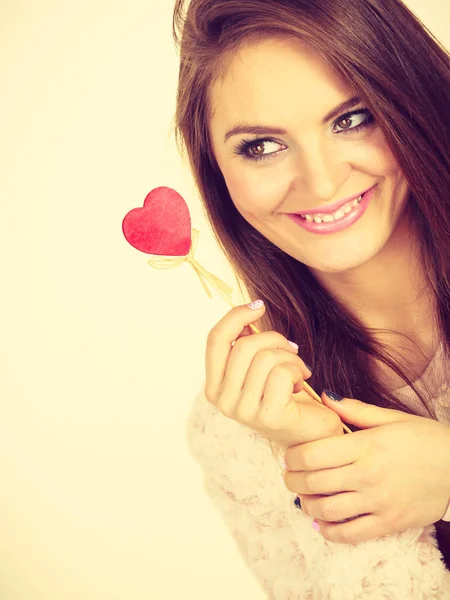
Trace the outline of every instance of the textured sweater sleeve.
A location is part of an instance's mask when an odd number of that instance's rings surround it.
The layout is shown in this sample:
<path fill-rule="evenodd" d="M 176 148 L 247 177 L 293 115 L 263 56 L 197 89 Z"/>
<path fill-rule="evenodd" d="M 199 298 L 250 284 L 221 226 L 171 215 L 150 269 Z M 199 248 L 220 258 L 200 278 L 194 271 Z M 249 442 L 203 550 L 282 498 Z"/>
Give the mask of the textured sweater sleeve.
<path fill-rule="evenodd" d="M 446 570 L 434 536 L 434 526 L 402 532 L 357 544 L 341 544 L 329 542 L 311 527 L 312 519 L 294 505 L 295 494 L 285 487 L 279 467 L 267 439 L 245 426 L 227 417 L 205 399 L 203 387 L 194 400 L 187 424 L 187 438 L 190 454 L 200 466 L 204 476 L 204 489 L 229 529 L 246 564 L 271 600 L 347 600 L 351 599 L 372 600 L 395 599 L 404 600 L 450 600 L 450 572 Z"/>

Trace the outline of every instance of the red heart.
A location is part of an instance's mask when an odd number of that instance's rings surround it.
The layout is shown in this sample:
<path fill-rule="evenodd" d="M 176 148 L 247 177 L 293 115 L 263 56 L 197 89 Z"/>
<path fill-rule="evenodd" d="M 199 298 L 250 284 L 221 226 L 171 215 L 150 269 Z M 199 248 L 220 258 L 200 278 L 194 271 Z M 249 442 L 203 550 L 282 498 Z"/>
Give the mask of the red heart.
<path fill-rule="evenodd" d="M 146 196 L 143 208 L 135 208 L 128 212 L 122 222 L 122 230 L 125 237 L 130 244 L 142 252 L 150 254 L 172 256 L 180 256 L 187 255 L 191 246 L 191 221 L 188 207 L 181 195 L 171 188 L 167 187 L 157 187 Z"/>

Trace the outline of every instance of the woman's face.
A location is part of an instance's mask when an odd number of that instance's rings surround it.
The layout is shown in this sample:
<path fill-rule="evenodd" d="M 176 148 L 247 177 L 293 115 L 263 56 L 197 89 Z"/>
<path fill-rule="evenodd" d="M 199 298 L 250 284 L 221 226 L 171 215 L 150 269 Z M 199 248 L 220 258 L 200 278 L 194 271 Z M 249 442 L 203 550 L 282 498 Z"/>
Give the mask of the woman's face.
<path fill-rule="evenodd" d="M 319 56 L 295 40 L 288 38 L 283 40 L 269 39 L 260 43 L 246 46 L 232 62 L 224 77 L 210 88 L 211 115 L 210 128 L 213 151 L 237 210 L 255 229 L 288 254 L 315 270 L 332 274 L 347 271 L 371 260 L 385 245 L 394 231 L 407 201 L 407 183 L 380 130 L 369 113 L 347 114 L 365 108 L 361 102 L 340 110 L 332 117 L 326 116 L 352 97 L 348 88 Z M 366 212 L 350 225 L 332 233 L 320 231 L 312 216 L 314 231 L 305 230 L 287 215 L 313 209 L 315 214 L 337 201 L 357 196 L 374 187 L 368 203 L 352 209 L 352 215 L 361 214 L 363 206 Z M 337 224 L 345 212 L 341 212 L 332 218 Z M 258 125 L 259 132 L 249 133 L 250 126 Z M 229 132 L 237 127 L 241 132 Z"/>

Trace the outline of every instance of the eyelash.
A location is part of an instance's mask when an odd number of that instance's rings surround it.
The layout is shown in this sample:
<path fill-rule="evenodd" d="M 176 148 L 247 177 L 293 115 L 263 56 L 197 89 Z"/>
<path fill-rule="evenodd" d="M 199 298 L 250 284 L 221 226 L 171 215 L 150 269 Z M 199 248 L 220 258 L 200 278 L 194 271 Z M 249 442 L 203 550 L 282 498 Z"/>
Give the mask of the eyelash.
<path fill-rule="evenodd" d="M 280 143 L 270 138 L 258 138 L 260 139 L 251 140 L 243 139 L 238 145 L 234 147 L 234 153 L 242 156 L 247 160 L 256 162 L 274 157 L 278 152 L 273 152 L 265 155 L 253 156 L 248 153 L 249 148 L 265 142 Z M 373 124 L 374 119 L 370 112 L 366 109 L 358 109 L 358 110 L 346 113 L 337 118 L 333 124 L 333 128 L 340 121 L 350 118 L 358 114 L 366 114 L 366 120 L 355 127 L 335 133 L 340 135 L 342 134 L 346 135 L 357 132 Z"/>

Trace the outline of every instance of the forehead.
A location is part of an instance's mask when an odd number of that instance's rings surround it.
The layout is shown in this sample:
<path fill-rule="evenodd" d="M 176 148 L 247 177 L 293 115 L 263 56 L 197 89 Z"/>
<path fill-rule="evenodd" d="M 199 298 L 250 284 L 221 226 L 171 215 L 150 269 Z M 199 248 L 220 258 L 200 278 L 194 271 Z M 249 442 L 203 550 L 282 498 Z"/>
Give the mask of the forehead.
<path fill-rule="evenodd" d="M 330 105 L 336 104 L 348 95 L 349 90 L 345 83 L 315 51 L 304 43 L 291 37 L 281 39 L 273 38 L 248 43 L 232 58 L 222 76 L 213 83 L 209 91 L 211 125 L 219 123 L 229 125 L 236 120 L 247 119 L 263 121 L 273 117 L 283 116 L 284 120 L 299 116 L 299 109 L 304 115 L 310 111 L 312 116 L 317 115 L 323 116 L 330 109 Z"/>

